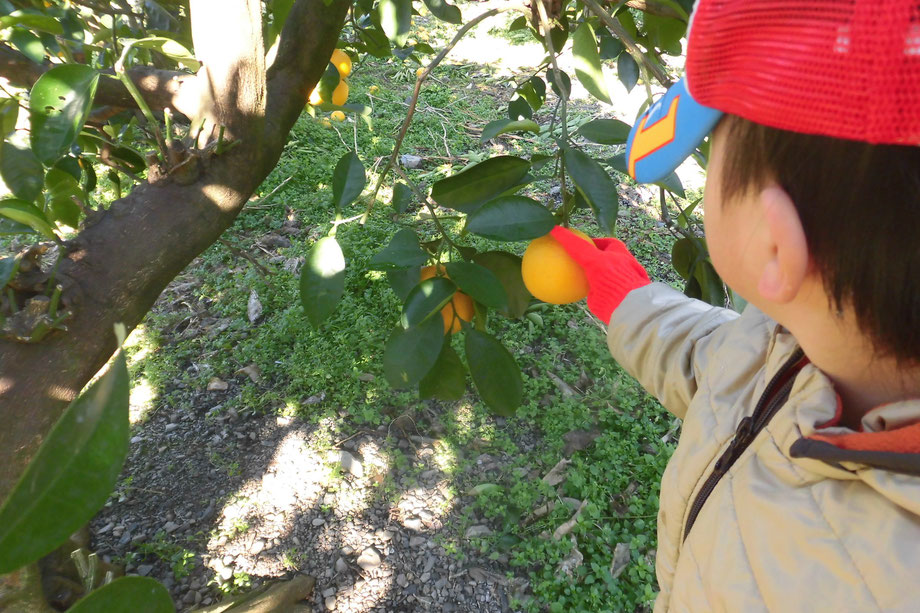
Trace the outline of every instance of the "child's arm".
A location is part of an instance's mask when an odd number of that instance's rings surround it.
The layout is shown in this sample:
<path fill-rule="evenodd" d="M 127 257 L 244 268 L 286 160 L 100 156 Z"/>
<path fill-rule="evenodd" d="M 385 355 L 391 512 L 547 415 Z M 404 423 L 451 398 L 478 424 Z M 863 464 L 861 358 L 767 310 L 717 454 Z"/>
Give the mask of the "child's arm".
<path fill-rule="evenodd" d="M 609 325 L 607 339 L 610 351 L 619 364 L 634 377 L 671 412 L 682 419 L 697 388 L 697 376 L 708 356 L 710 347 L 718 344 L 719 334 L 714 332 L 722 325 L 737 318 L 738 314 L 729 309 L 714 307 L 701 301 L 692 299 L 664 284 L 656 283 L 631 291 L 614 312 Z"/>
<path fill-rule="evenodd" d="M 697 374 L 701 372 L 706 353 L 703 349 L 712 343 L 714 330 L 722 324 L 737 318 L 737 313 L 692 299 L 663 284 L 651 284 L 646 272 L 622 242 L 615 239 L 594 239 L 593 243 L 583 240 L 562 227 L 555 227 L 551 234 L 585 272 L 589 286 L 587 301 L 589 309 L 604 322 L 609 322 L 608 345 L 615 359 L 670 411 L 682 419 L 697 388 Z"/>

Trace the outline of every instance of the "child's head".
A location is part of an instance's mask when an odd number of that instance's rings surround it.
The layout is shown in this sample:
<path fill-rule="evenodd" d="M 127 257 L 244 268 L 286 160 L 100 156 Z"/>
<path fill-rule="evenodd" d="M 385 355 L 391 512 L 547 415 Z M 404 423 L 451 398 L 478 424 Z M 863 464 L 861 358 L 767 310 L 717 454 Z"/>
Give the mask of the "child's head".
<path fill-rule="evenodd" d="M 688 156 L 714 128 L 704 203 L 707 238 L 715 268 L 734 289 L 784 324 L 784 317 L 807 301 L 808 308 L 851 319 L 878 354 L 920 363 L 920 49 L 920 0 L 741 0 L 696 0 L 688 38 L 686 75 L 636 122 L 628 140 L 627 157 L 630 173 L 641 182 L 659 182 Z"/>
<path fill-rule="evenodd" d="M 727 274 L 744 296 L 769 311 L 772 303 L 788 300 L 811 278 L 825 291 L 830 312 L 851 310 L 860 329 L 879 353 L 914 363 L 920 362 L 920 146 L 879 145 L 786 131 L 760 125 L 733 115 L 724 115 L 716 130 L 706 197 L 707 235 L 716 267 Z M 801 250 L 801 254 L 786 253 L 781 263 L 777 251 Z M 716 233 L 734 233 L 727 237 Z"/>

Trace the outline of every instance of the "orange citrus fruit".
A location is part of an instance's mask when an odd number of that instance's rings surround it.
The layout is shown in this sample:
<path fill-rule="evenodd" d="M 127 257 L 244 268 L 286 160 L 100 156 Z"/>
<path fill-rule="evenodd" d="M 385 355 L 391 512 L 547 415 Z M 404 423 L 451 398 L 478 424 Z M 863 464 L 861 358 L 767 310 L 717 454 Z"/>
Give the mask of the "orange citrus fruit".
<path fill-rule="evenodd" d="M 309 104 L 316 106 L 323 102 L 321 96 L 319 86 L 318 84 L 310 93 L 308 99 Z"/>
<path fill-rule="evenodd" d="M 335 49 L 332 54 L 330 60 L 334 65 L 343 79 L 351 74 L 352 68 L 352 62 L 350 56 L 345 52 L 340 49 Z"/>
<path fill-rule="evenodd" d="M 425 69 L 424 67 L 419 67 L 416 72 L 417 77 L 420 78 L 422 75 Z"/>
<path fill-rule="evenodd" d="M 369 93 L 374 94 L 378 92 L 379 91 L 379 87 L 377 85 L 373 85 L 368 89 Z"/>
<path fill-rule="evenodd" d="M 525 251 L 522 262 L 522 275 L 526 288 L 539 300 L 553 304 L 566 304 L 579 301 L 587 295 L 588 283 L 584 271 L 568 254 L 560 243 L 549 234 L 532 241 Z M 577 230 L 571 231 L 585 240 L 592 240 L 587 235 Z"/>
<path fill-rule="evenodd" d="M 334 121 L 338 121 L 340 122 L 345 120 L 345 114 L 341 111 L 334 111 L 330 114 L 330 118 Z"/>
<path fill-rule="evenodd" d="M 472 299 L 467 294 L 457 291 L 450 302 L 442 309 L 441 314 L 444 324 L 444 334 L 449 333 L 454 334 L 461 329 L 461 320 L 468 322 L 472 320 L 474 313 L 474 307 Z M 426 266 L 421 269 L 420 281 L 434 277 L 438 271 L 447 279 L 443 266 L 439 265 L 437 267 L 433 266 Z"/>
<path fill-rule="evenodd" d="M 331 97 L 332 99 L 332 103 L 338 106 L 344 105 L 347 100 L 349 92 L 349 86 L 345 80 L 341 80 L 333 92 Z"/>

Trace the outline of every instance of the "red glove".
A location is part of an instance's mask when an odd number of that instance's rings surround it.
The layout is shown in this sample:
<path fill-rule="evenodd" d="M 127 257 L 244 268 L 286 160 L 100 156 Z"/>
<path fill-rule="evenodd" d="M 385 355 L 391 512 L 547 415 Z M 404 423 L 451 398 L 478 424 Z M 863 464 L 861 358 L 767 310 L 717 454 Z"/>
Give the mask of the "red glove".
<path fill-rule="evenodd" d="M 605 238 L 593 239 L 593 244 L 576 235 L 567 229 L 557 225 L 550 233 L 584 271 L 588 281 L 589 289 L 587 297 L 587 303 L 589 310 L 605 323 L 609 323 L 613 312 L 630 291 L 651 283 L 646 271 L 621 241 L 613 238 Z"/>

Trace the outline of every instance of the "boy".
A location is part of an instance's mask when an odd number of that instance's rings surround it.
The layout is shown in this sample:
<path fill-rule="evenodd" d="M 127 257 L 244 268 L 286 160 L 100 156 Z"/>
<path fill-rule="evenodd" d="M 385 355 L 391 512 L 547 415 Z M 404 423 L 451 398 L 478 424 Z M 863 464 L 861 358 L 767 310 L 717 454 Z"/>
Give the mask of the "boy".
<path fill-rule="evenodd" d="M 662 479 L 658 528 L 657 573 L 661 591 L 654 611 L 920 611 L 920 0 L 697 0 L 689 35 L 686 75 L 635 124 L 626 155 L 631 173 L 640 181 L 658 181 L 675 167 L 713 130 L 704 199 L 706 235 L 713 264 L 726 283 L 750 302 L 742 315 L 693 300 L 664 285 L 653 283 L 621 242 L 602 238 L 593 246 L 556 227 L 552 233 L 585 270 L 589 280 L 588 308 L 608 324 L 608 345 L 615 358 L 684 423 L 679 443 Z"/>

